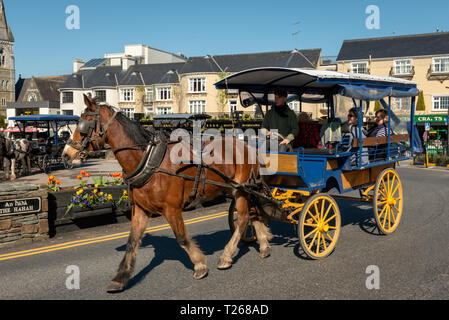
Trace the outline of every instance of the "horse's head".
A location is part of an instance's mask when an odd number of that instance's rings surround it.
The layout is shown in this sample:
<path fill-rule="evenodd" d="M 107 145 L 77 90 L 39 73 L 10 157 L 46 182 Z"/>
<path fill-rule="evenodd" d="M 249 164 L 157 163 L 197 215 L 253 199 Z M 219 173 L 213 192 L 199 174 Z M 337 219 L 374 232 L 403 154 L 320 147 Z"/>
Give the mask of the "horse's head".
<path fill-rule="evenodd" d="M 103 150 L 106 143 L 106 131 L 115 115 L 106 123 L 105 118 L 109 111 L 107 108 L 102 108 L 92 99 L 85 95 L 84 96 L 84 102 L 87 107 L 82 115 L 77 127 L 71 138 L 68 142 L 63 152 L 63 158 L 69 162 L 74 160 L 77 156 L 84 157 L 90 152 Z"/>

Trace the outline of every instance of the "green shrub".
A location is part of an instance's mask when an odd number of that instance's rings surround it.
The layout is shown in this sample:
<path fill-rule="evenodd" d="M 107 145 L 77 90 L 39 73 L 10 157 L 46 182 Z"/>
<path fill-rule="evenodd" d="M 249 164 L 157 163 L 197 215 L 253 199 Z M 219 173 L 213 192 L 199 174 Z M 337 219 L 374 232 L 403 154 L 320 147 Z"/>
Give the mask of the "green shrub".
<path fill-rule="evenodd" d="M 416 109 L 418 111 L 425 111 L 426 109 L 424 97 L 423 91 L 421 91 L 418 98 L 418 101 Z"/>

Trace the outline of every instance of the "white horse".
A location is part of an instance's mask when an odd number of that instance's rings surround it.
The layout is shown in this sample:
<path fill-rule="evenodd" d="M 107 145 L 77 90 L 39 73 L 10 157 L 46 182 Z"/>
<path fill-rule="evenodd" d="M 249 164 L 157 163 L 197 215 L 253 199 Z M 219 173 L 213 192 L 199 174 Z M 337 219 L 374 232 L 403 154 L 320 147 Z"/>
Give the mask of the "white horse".
<path fill-rule="evenodd" d="M 22 165 L 22 175 L 24 170 L 26 175 L 30 174 L 31 170 L 31 166 L 30 151 L 31 145 L 29 141 L 25 139 L 12 139 L 5 137 L 3 133 L 0 133 L 0 153 L 3 158 L 3 165 L 5 174 L 5 178 L 9 181 L 10 177 L 12 181 L 17 178 L 15 172 L 16 166 L 16 162 L 20 161 Z"/>

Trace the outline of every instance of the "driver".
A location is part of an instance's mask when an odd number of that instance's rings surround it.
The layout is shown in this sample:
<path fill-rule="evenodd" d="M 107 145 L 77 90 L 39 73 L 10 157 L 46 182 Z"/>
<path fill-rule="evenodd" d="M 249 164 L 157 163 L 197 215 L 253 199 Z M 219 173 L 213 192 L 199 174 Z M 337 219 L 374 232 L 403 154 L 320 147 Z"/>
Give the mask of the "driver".
<path fill-rule="evenodd" d="M 271 136 L 272 132 L 269 131 L 276 129 L 283 139 L 279 145 L 279 152 L 287 152 L 288 148 L 299 132 L 297 117 L 294 111 L 290 109 L 286 102 L 288 94 L 286 90 L 282 89 L 277 89 L 275 92 L 275 104 L 267 113 L 263 121 L 262 127 L 267 133 L 267 139 Z"/>

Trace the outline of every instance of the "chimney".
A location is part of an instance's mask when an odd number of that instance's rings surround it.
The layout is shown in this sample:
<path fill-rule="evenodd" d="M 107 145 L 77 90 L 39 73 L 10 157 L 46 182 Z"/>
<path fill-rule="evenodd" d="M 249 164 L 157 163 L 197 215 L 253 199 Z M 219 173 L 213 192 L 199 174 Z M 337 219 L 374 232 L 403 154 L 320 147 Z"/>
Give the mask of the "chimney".
<path fill-rule="evenodd" d="M 122 59 L 122 69 L 123 71 L 127 71 L 131 66 L 135 65 L 136 62 L 135 61 L 133 57 L 129 55 L 125 55 Z"/>
<path fill-rule="evenodd" d="M 85 63 L 80 59 L 78 59 L 74 61 L 73 67 L 73 71 L 74 73 L 78 73 L 79 70 L 83 67 Z"/>

